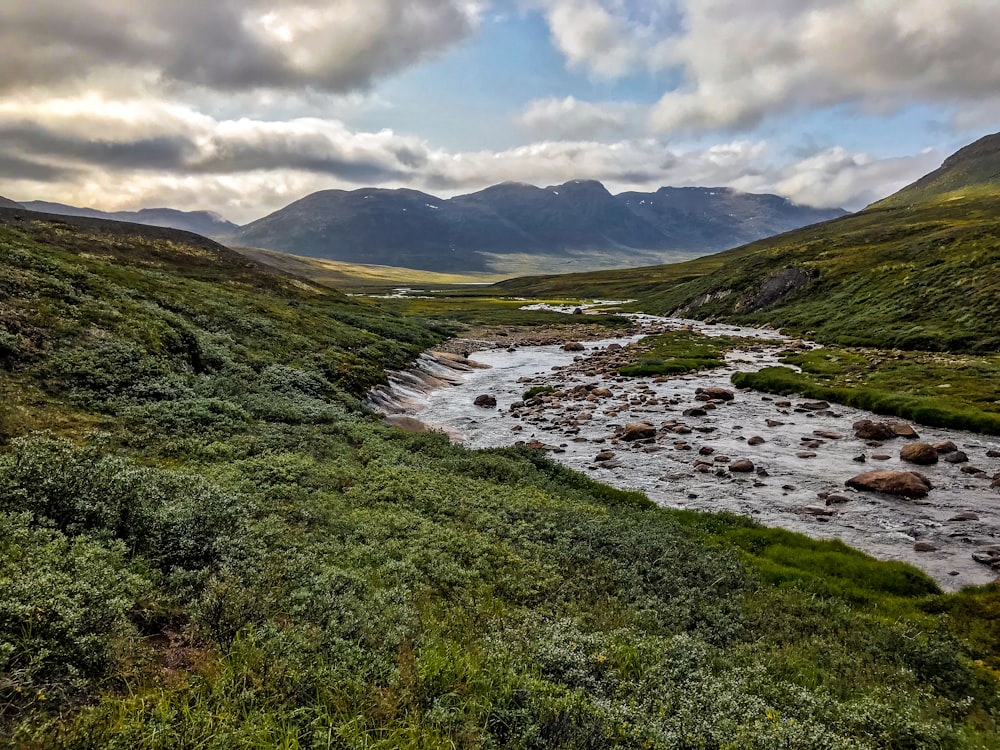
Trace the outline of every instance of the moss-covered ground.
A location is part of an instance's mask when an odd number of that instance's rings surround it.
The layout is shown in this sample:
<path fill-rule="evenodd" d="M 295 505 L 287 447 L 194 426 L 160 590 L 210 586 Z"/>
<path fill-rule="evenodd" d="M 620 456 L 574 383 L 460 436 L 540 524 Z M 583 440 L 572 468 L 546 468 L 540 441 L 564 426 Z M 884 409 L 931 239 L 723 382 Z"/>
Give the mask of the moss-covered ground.
<path fill-rule="evenodd" d="M 359 402 L 365 390 L 451 330 L 411 308 L 408 316 L 261 268 L 208 242 L 141 230 L 59 222 L 0 225 L 0 363 L 4 398 L 0 430 L 0 742 L 24 748 L 983 748 L 997 747 L 1000 591 L 992 586 L 947 596 L 915 568 L 875 561 L 842 545 L 766 529 L 736 516 L 662 511 L 641 495 L 600 485 L 525 448 L 468 452 L 436 434 L 411 435 L 383 427 Z"/>
<path fill-rule="evenodd" d="M 791 353 L 781 359 L 783 363 L 796 367 L 774 367 L 734 376 L 734 384 L 773 393 L 784 394 L 798 393 L 808 397 L 826 399 L 884 414 L 897 416 L 931 426 L 970 430 L 990 434 L 1000 434 L 1000 355 L 985 356 L 828 347 L 806 352 Z"/>
<path fill-rule="evenodd" d="M 634 362 L 619 368 L 619 374 L 630 377 L 673 375 L 714 369 L 725 365 L 725 354 L 748 341 L 728 336 L 710 336 L 689 330 L 677 330 L 645 337 L 633 347 L 635 351 Z M 762 343 L 755 340 L 754 345 Z"/>

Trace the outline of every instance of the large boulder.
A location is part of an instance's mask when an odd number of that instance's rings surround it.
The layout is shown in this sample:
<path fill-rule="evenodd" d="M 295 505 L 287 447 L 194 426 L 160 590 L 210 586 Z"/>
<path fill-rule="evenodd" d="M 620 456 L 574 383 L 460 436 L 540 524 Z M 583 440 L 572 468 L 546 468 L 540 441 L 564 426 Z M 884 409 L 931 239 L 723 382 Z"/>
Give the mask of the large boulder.
<path fill-rule="evenodd" d="M 749 459 L 739 459 L 732 462 L 729 466 L 730 472 L 751 473 L 756 469 L 754 465 Z"/>
<path fill-rule="evenodd" d="M 915 472 L 884 470 L 877 470 L 857 475 L 846 482 L 847 486 L 864 491 L 873 491 L 910 498 L 921 498 L 926 496 L 932 487 L 931 483 L 922 475 Z"/>
<path fill-rule="evenodd" d="M 562 349 L 569 352 L 577 352 L 584 351 L 587 349 L 583 343 L 574 341 L 569 341 L 563 344 Z"/>
<path fill-rule="evenodd" d="M 621 439 L 629 442 L 638 440 L 655 438 L 656 434 L 656 428 L 651 424 L 647 422 L 640 422 L 638 423 L 630 423 L 625 426 Z"/>
<path fill-rule="evenodd" d="M 474 401 L 475 406 L 483 408 L 495 408 L 497 404 L 496 398 L 488 394 L 484 394 L 477 397 Z"/>
<path fill-rule="evenodd" d="M 900 457 L 903 461 L 919 465 L 929 465 L 938 463 L 938 454 L 935 448 L 931 444 L 917 442 L 906 445 L 900 450 Z"/>

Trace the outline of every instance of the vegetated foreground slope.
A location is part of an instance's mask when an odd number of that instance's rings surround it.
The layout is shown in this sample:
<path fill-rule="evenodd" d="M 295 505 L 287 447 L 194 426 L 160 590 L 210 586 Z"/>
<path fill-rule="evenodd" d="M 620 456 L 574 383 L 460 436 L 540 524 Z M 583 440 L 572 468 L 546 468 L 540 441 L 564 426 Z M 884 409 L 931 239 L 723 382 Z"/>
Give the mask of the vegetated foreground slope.
<path fill-rule="evenodd" d="M 829 342 L 918 349 L 996 351 L 1000 348 L 1000 136 L 988 136 L 957 153 L 932 175 L 859 213 L 687 263 L 659 267 L 504 282 L 500 288 L 512 293 L 595 295 L 609 297 L 638 297 L 644 311 L 776 325 Z"/>
<path fill-rule="evenodd" d="M 450 273 L 487 272 L 506 274 L 536 268 L 557 269 L 569 262 L 591 268 L 659 262 L 667 256 L 683 258 L 731 247 L 740 243 L 844 214 L 841 209 L 817 209 L 794 204 L 778 196 L 746 194 L 723 188 L 663 188 L 654 193 L 629 193 L 613 196 L 600 182 L 578 180 L 544 188 L 518 183 L 502 183 L 471 194 L 444 199 L 414 190 L 359 189 L 354 191 L 330 190 L 312 194 L 235 231 L 231 244 L 266 248 L 301 255 L 355 263 L 369 263 Z"/>
<path fill-rule="evenodd" d="M 946 597 L 912 567 L 874 561 L 835 542 L 817 542 L 732 517 L 661 511 L 641 496 L 599 485 L 528 450 L 465 451 L 438 434 L 409 435 L 379 426 L 356 400 L 374 381 L 444 335 L 302 280 L 267 271 L 209 241 L 179 232 L 0 211 L 0 388 L 0 736 L 19 747 L 133 748 L 226 747 L 510 748 L 659 747 L 974 748 L 995 746 L 998 712 L 998 591 L 993 587 Z"/>

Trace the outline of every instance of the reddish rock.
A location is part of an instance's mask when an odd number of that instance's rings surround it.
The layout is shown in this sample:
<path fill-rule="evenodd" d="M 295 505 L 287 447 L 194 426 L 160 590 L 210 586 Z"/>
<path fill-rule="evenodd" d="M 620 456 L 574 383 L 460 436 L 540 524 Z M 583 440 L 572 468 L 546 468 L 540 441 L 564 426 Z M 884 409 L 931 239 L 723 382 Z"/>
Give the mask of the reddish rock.
<path fill-rule="evenodd" d="M 621 437 L 624 441 L 634 441 L 644 439 L 655 438 L 656 434 L 656 428 L 647 422 L 627 424 Z"/>
<path fill-rule="evenodd" d="M 919 437 L 918 433 L 909 425 L 902 423 L 895 423 L 890 426 L 896 436 L 908 439 L 918 439 Z"/>
<path fill-rule="evenodd" d="M 765 439 L 759 436 L 754 436 L 749 438 L 747 442 L 749 446 L 756 446 L 765 443 Z"/>
<path fill-rule="evenodd" d="M 878 470 L 860 474 L 847 481 L 847 486 L 864 491 L 875 491 L 897 496 L 912 498 L 918 498 L 925 497 L 932 488 L 931 483 L 922 475 L 916 472 L 883 470 Z"/>
<path fill-rule="evenodd" d="M 930 465 L 938 462 L 938 456 L 937 452 L 931 444 L 917 442 L 909 444 L 903 447 L 900 452 L 900 456 L 901 460 L 919 465 Z"/>
<path fill-rule="evenodd" d="M 583 343 L 579 342 L 565 342 L 561 349 L 572 352 L 586 351 L 586 348 Z"/>
<path fill-rule="evenodd" d="M 730 472 L 750 473 L 755 470 L 755 466 L 750 460 L 744 459 L 739 459 L 730 463 Z"/>
<path fill-rule="evenodd" d="M 495 408 L 497 404 L 496 398 L 488 394 L 484 394 L 477 397 L 474 402 L 474 406 L 485 408 Z"/>
<path fill-rule="evenodd" d="M 945 441 L 932 444 L 934 448 L 940 455 L 942 455 L 954 453 L 958 451 L 957 445 L 951 441 Z"/>
<path fill-rule="evenodd" d="M 844 436 L 832 431 L 824 430 L 816 430 L 812 433 L 817 437 L 824 438 L 830 440 L 838 440 L 843 439 Z"/>
<path fill-rule="evenodd" d="M 855 437 L 864 440 L 888 440 L 897 437 L 891 426 L 883 422 L 874 422 L 871 420 L 865 419 L 854 423 Z"/>

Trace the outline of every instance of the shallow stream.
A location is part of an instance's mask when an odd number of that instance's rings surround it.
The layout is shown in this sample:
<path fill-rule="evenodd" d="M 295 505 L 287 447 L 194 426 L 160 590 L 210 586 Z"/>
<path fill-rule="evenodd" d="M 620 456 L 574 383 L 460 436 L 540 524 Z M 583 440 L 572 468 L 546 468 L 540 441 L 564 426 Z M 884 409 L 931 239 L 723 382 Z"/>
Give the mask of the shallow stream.
<path fill-rule="evenodd" d="M 542 443 L 554 459 L 616 487 L 641 490 L 661 506 L 745 514 L 767 525 L 785 528 L 817 538 L 836 538 L 882 559 L 904 560 L 924 570 L 948 590 L 992 581 L 997 574 L 971 557 L 974 552 L 1000 543 L 1000 491 L 989 488 L 991 479 L 1000 469 L 1000 459 L 985 455 L 1000 448 L 998 438 L 914 425 L 924 442 L 952 441 L 969 456 L 969 464 L 914 467 L 899 460 L 902 438 L 875 447 L 854 436 L 853 422 L 866 418 L 885 422 L 885 417 L 834 404 L 827 410 L 804 410 L 801 397 L 788 399 L 732 388 L 730 375 L 776 364 L 780 348 L 765 343 L 784 340 L 773 331 L 640 316 L 651 331 L 687 326 L 708 334 L 759 338 L 763 343 L 731 352 L 725 368 L 671 379 L 622 378 L 594 370 L 595 357 L 610 344 L 626 345 L 640 337 L 585 343 L 586 351 L 568 352 L 557 346 L 478 351 L 470 359 L 488 367 L 472 368 L 424 357 L 413 371 L 395 376 L 389 389 L 372 394 L 372 404 L 389 414 L 406 415 L 447 433 L 456 441 L 471 447 L 509 446 L 519 441 Z M 918 470 L 934 484 L 928 498 L 913 500 L 847 489 L 844 482 L 857 474 L 876 469 Z M 510 410 L 528 387 L 550 385 L 561 391 L 593 384 L 612 392 L 602 399 L 561 399 L 543 409 Z M 654 443 L 627 442 L 614 437 L 623 425 L 641 421 L 680 424 L 680 433 L 660 434 Z M 684 410 L 706 406 L 695 399 L 697 388 L 720 387 L 735 391 L 735 397 L 700 416 L 684 416 Z M 757 471 L 743 474 L 728 470 L 729 462 L 749 458 Z M 480 394 L 495 397 L 497 407 L 485 408 L 473 405 Z M 835 493 L 847 502 L 827 505 L 820 493 Z M 707 474 L 694 471 L 697 460 L 713 464 Z M 963 465 L 985 470 L 980 476 L 962 472 Z M 601 451 L 613 451 L 611 460 L 594 461 Z M 764 438 L 758 445 L 747 443 L 753 437 Z"/>

